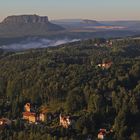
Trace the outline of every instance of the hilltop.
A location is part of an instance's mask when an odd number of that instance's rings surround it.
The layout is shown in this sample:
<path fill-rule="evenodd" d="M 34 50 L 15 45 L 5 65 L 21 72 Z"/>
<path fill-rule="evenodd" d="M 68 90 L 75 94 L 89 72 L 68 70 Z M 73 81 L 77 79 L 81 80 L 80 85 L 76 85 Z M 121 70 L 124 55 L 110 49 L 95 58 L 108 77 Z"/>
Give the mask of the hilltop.
<path fill-rule="evenodd" d="M 58 25 L 54 24 L 50 22 L 49 21 L 47 16 L 30 15 L 18 15 L 16 16 L 9 16 L 4 19 L 0 24 L 0 36 L 3 37 L 10 37 L 23 36 L 27 36 L 42 35 L 46 35 L 51 32 L 63 31 L 64 29 L 64 28 Z"/>
<path fill-rule="evenodd" d="M 51 22 L 62 26 L 66 28 L 83 28 L 87 26 L 99 26 L 104 25 L 99 22 L 95 20 L 83 19 L 64 19 L 62 20 L 54 20 Z"/>
<path fill-rule="evenodd" d="M 48 19 L 48 17 L 46 16 L 41 16 L 43 17 L 36 15 L 21 15 L 19 16 L 9 16 L 5 18 L 2 22 L 3 24 L 7 24 L 5 23 L 9 24 L 14 23 L 12 24 L 23 23 L 31 23 L 29 24 L 34 23 L 44 23 L 44 24 L 49 22 Z"/>

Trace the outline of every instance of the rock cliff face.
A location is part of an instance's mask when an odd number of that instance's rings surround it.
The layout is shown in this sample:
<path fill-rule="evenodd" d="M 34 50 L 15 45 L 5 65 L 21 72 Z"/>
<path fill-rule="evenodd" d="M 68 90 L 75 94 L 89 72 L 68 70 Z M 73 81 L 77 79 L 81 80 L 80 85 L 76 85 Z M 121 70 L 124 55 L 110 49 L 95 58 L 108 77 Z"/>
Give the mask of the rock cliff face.
<path fill-rule="evenodd" d="M 2 23 L 16 23 L 14 24 L 19 23 L 48 23 L 49 21 L 48 22 L 48 17 L 46 16 L 30 15 L 22 15 L 18 16 L 8 16 L 8 17 L 4 19 Z"/>
<path fill-rule="evenodd" d="M 3 20 L 0 24 L 0 37 L 11 37 L 34 36 L 51 35 L 49 34 L 54 33 L 65 30 L 64 28 L 58 25 L 50 23 L 47 16 L 29 15 L 20 15 L 18 16 L 9 16 Z"/>

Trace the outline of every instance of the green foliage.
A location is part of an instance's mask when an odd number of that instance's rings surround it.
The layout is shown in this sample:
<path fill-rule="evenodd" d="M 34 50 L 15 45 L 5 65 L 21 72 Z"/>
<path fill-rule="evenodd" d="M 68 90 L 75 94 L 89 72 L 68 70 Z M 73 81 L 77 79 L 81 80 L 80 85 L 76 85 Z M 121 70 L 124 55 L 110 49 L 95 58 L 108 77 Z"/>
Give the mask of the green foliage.
<path fill-rule="evenodd" d="M 73 112 L 80 111 L 82 108 L 83 110 L 83 108 L 85 105 L 85 101 L 84 94 L 83 94 L 81 89 L 80 88 L 76 88 L 74 89 L 68 93 L 67 100 L 66 99 L 67 109 L 68 112 Z"/>
<path fill-rule="evenodd" d="M 88 110 L 95 113 L 99 112 L 101 109 L 102 108 L 104 108 L 104 104 L 102 103 L 104 103 L 102 95 L 98 94 L 93 94 L 92 96 L 91 94 L 88 105 Z"/>
<path fill-rule="evenodd" d="M 140 40 L 131 40 L 113 40 L 113 46 L 109 48 L 106 44 L 98 48 L 94 45 L 96 41 L 103 41 L 101 40 L 87 40 L 51 48 L 31 50 L 23 52 L 5 53 L 3 50 L 0 54 L 0 116 L 2 116 L 15 120 L 11 128 L 6 128 L 0 131 L 0 139 L 33 139 L 42 140 L 46 139 L 50 140 L 57 139 L 86 139 L 89 135 L 96 140 L 98 131 L 101 128 L 113 129 L 113 134 L 109 136 L 109 139 L 138 139 L 140 133 L 139 129 L 140 123 L 139 119 L 140 115 L 140 56 Z M 73 124 L 73 126 L 68 129 L 61 129 L 58 125 L 58 118 L 56 118 L 50 123 L 39 124 L 37 125 L 24 123 L 21 119 L 22 115 L 23 107 L 26 102 L 31 102 L 32 105 L 38 108 L 42 105 L 50 106 L 52 112 L 58 114 L 61 112 L 70 114 L 76 118 Z M 99 68 L 97 65 L 103 62 L 103 60 L 108 60 L 113 62 L 113 65 L 108 69 Z"/>

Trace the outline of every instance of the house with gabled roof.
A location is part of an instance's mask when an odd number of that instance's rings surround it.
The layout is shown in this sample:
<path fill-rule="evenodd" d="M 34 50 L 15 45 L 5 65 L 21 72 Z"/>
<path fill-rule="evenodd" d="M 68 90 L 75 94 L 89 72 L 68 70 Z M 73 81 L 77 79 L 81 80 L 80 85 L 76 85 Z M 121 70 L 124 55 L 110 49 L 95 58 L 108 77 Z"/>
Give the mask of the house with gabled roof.
<path fill-rule="evenodd" d="M 60 120 L 60 126 L 63 126 L 64 128 L 68 128 L 71 124 L 70 116 L 65 116 L 60 114 L 59 118 Z"/>
<path fill-rule="evenodd" d="M 102 68 L 103 69 L 108 69 L 112 66 L 113 62 L 111 61 L 107 62 L 105 62 L 97 65 L 97 66 Z"/>

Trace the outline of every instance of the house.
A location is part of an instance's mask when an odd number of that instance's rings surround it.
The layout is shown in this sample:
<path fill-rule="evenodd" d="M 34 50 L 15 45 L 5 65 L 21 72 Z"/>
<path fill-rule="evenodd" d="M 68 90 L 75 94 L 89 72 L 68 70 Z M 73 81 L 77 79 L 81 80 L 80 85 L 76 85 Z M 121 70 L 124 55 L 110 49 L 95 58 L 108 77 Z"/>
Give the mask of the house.
<path fill-rule="evenodd" d="M 107 130 L 103 128 L 99 130 L 98 135 L 99 136 L 97 136 L 99 140 L 103 140 L 107 137 L 113 133 L 113 130 L 111 129 L 107 131 Z"/>
<path fill-rule="evenodd" d="M 23 119 L 29 121 L 31 123 L 35 123 L 37 121 L 37 117 L 36 113 L 28 112 L 23 112 Z"/>
<path fill-rule="evenodd" d="M 4 122 L 1 118 L 0 121 L 0 126 L 4 124 Z"/>
<path fill-rule="evenodd" d="M 46 116 L 45 113 L 40 113 L 39 116 L 39 121 L 44 122 L 46 120 Z"/>
<path fill-rule="evenodd" d="M 24 107 L 25 112 L 30 112 L 31 111 L 31 107 L 30 103 L 26 103 Z"/>
<path fill-rule="evenodd" d="M 21 113 L 23 114 L 23 119 L 31 123 L 34 123 L 38 121 L 43 122 L 46 120 L 46 115 L 47 109 L 39 111 L 41 112 L 39 113 L 34 112 L 36 111 L 32 112 L 31 111 L 31 107 L 30 103 L 26 103 L 24 107 L 25 112 Z"/>
<path fill-rule="evenodd" d="M 11 125 L 11 121 L 9 119 L 5 118 L 1 118 L 0 121 L 0 126 L 2 126 L 9 125 L 7 126 Z"/>
<path fill-rule="evenodd" d="M 105 138 L 105 134 L 101 132 L 99 133 L 98 134 L 98 138 L 99 140 L 103 140 Z"/>
<path fill-rule="evenodd" d="M 41 106 L 40 110 L 38 111 L 40 112 L 39 117 L 39 121 L 43 122 L 48 119 L 49 115 L 48 116 L 49 108 L 45 106 Z"/>
<path fill-rule="evenodd" d="M 105 137 L 107 132 L 106 129 L 100 129 L 98 134 L 98 138 L 99 140 L 103 140 Z"/>
<path fill-rule="evenodd" d="M 107 40 L 106 43 L 110 48 L 113 44 L 114 43 L 110 40 Z"/>
<path fill-rule="evenodd" d="M 112 46 L 113 44 L 113 42 L 111 40 L 109 43 L 109 46 Z"/>
<path fill-rule="evenodd" d="M 46 119 L 46 114 L 41 113 L 39 114 L 32 112 L 23 112 L 23 119 L 29 121 L 30 123 L 34 123 L 38 121 L 40 122 L 44 122 Z"/>
<path fill-rule="evenodd" d="M 97 47 L 101 44 L 96 43 L 93 45 Z"/>
<path fill-rule="evenodd" d="M 64 128 L 68 128 L 71 124 L 70 116 L 62 116 L 61 113 L 59 117 L 60 121 L 60 126 L 63 126 Z"/>
<path fill-rule="evenodd" d="M 106 62 L 101 64 L 98 64 L 97 66 L 102 68 L 103 69 L 109 69 L 112 65 L 113 64 L 111 60 L 110 62 Z"/>
<path fill-rule="evenodd" d="M 36 113 L 35 112 L 31 112 L 31 107 L 30 103 L 26 103 L 24 107 L 25 112 L 23 112 L 23 119 L 31 123 L 35 123 L 36 122 L 38 118 Z"/>

